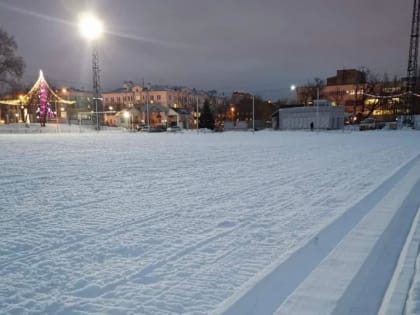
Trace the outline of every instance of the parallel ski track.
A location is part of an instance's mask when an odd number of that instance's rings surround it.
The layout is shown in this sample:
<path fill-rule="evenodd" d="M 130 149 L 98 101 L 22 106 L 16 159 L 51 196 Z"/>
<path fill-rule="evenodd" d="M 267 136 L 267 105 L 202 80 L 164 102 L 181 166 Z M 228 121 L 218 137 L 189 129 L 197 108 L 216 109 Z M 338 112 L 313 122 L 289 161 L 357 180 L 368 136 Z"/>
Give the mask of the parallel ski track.
<path fill-rule="evenodd" d="M 378 187 L 348 210 L 344 214 L 322 230 L 318 235 L 316 239 L 311 240 L 303 247 L 290 256 L 286 261 L 280 264 L 243 295 L 235 300 L 223 310 L 218 313 L 228 315 L 239 314 L 243 309 L 248 309 L 250 314 L 254 314 L 253 310 L 265 309 L 265 313 L 260 311 L 259 315 L 267 315 L 272 314 L 285 300 L 304 280 L 335 247 L 356 225 L 410 170 L 414 165 L 420 161 L 420 154 L 418 154 L 404 165 Z M 308 260 L 306 254 L 312 252 L 312 243 L 319 238 L 326 240 L 329 248 L 325 250 L 314 259 Z M 294 277 L 290 279 L 286 286 L 282 287 L 281 292 L 276 292 L 276 299 L 267 298 L 273 294 L 271 283 L 276 282 L 281 282 L 284 277 L 289 274 L 294 274 Z M 344 222 L 346 227 L 339 231 L 334 231 L 335 227 Z M 301 266 L 299 273 L 296 273 L 295 266 L 297 265 Z M 333 234 L 335 238 L 332 238 L 328 236 Z M 357 214 L 352 217 L 349 216 L 352 214 Z"/>

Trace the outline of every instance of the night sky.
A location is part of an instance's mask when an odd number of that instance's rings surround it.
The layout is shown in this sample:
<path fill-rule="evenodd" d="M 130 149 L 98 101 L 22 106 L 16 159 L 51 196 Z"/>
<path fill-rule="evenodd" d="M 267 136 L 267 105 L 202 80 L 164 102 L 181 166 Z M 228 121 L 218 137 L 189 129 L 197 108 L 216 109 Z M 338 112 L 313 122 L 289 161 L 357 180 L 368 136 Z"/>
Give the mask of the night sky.
<path fill-rule="evenodd" d="M 77 31 L 77 15 L 84 10 L 92 10 L 102 19 L 108 32 L 102 39 L 100 45 L 100 62 L 103 91 L 120 87 L 124 80 L 151 82 L 155 84 L 180 85 L 229 93 L 233 90 L 246 90 L 268 97 L 285 96 L 291 84 L 304 84 L 315 77 L 325 78 L 334 75 L 337 69 L 367 67 L 376 73 L 403 76 L 406 72 L 413 0 L 212 0 L 102 0 L 98 1 L 62 0 L 0 0 L 0 26 L 15 38 L 27 66 L 24 81 L 28 83 L 34 81 L 39 69 L 43 69 L 48 79 L 57 85 L 91 89 L 91 49 Z"/>

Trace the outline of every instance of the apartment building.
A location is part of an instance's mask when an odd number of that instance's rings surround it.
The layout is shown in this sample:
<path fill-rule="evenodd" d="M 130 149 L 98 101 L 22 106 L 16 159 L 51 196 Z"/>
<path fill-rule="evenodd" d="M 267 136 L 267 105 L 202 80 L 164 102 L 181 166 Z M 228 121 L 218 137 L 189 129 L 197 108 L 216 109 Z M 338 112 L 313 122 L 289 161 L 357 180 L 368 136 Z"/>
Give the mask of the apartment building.
<path fill-rule="evenodd" d="M 144 93 L 144 89 L 140 85 L 136 85 L 132 83 L 128 83 L 124 83 L 122 88 L 117 89 L 110 92 L 106 92 L 102 93 L 103 105 L 105 111 L 121 111 L 122 109 L 134 107 L 134 105 L 142 103 L 142 97 Z"/>
<path fill-rule="evenodd" d="M 112 106 L 113 109 L 118 111 L 123 109 L 146 104 L 157 103 L 167 107 L 182 108 L 186 108 L 190 109 L 195 108 L 198 100 L 198 104 L 203 104 L 205 99 L 208 98 L 208 94 L 184 87 L 180 88 L 154 87 L 150 87 L 146 88 L 141 86 L 130 83 L 125 83 L 122 88 L 109 92 L 102 93 L 103 100 L 105 108 L 109 110 Z"/>

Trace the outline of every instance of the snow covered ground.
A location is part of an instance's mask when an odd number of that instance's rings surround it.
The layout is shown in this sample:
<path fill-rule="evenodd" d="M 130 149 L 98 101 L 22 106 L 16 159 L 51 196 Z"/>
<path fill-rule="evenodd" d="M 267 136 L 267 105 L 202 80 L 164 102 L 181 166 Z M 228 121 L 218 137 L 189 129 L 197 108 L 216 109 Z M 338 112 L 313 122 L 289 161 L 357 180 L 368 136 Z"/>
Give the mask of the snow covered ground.
<path fill-rule="evenodd" d="M 291 307 L 294 297 L 311 292 L 305 285 L 311 287 L 325 264 L 335 267 L 326 257 L 334 257 L 351 237 L 363 234 L 362 228 L 371 226 L 370 217 L 379 218 L 384 230 L 392 220 L 395 207 L 381 207 L 381 202 L 397 206 L 407 198 L 398 187 L 409 189 L 420 176 L 411 172 L 418 169 L 420 149 L 419 131 L 334 132 L 276 132 L 264 131 L 253 134 L 244 132 L 215 134 L 155 134 L 114 132 L 18 134 L 0 134 L 1 162 L 0 190 L 0 313 L 26 314 L 183 314 L 232 313 L 236 307 L 250 314 L 257 314 L 250 309 L 243 308 L 261 292 L 268 306 L 259 314 L 282 312 L 282 308 Z M 297 264 L 290 269 L 296 278 L 294 283 L 276 278 L 290 261 L 300 253 L 310 252 L 309 243 L 321 241 L 323 251 L 313 251 L 307 265 Z M 276 293 L 268 294 L 264 285 L 270 278 L 276 280 L 275 288 L 283 290 L 281 299 Z M 353 269 L 340 271 L 343 279 L 350 279 L 362 262 L 354 262 Z M 371 234 L 372 245 L 365 248 L 376 248 L 374 240 L 382 235 L 378 224 L 378 232 Z M 324 242 L 321 232 L 332 242 Z"/>

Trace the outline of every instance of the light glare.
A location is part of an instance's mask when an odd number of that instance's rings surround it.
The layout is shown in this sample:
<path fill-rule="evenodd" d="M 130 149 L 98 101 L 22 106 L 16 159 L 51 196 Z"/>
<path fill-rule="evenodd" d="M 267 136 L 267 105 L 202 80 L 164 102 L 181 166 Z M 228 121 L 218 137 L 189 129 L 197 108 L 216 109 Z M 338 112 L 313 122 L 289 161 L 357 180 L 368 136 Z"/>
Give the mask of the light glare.
<path fill-rule="evenodd" d="M 103 24 L 97 17 L 90 13 L 84 13 L 80 15 L 79 20 L 79 30 L 82 36 L 88 39 L 89 40 L 95 40 L 99 38 L 103 33 L 104 29 Z"/>

